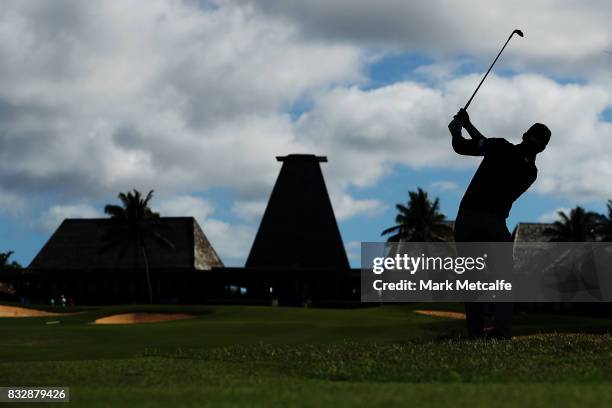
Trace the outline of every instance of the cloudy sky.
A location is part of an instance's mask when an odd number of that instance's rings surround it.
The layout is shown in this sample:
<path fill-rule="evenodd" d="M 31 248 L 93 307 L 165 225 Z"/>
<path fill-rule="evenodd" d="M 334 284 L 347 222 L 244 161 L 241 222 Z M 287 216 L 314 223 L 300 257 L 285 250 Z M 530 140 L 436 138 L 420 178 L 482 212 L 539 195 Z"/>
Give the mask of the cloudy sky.
<path fill-rule="evenodd" d="M 273 157 L 291 153 L 312 153 L 329 157 L 323 168 L 344 241 L 354 266 L 359 264 L 359 241 L 379 241 L 380 231 L 393 223 L 395 203 L 407 201 L 407 192 L 420 186 L 441 199 L 442 211 L 451 219 L 478 161 L 454 154 L 445 125 L 464 103 L 513 28 L 522 28 L 526 38 L 514 38 L 469 109 L 473 121 L 485 135 L 519 141 L 524 130 L 536 121 L 548 124 L 554 135 L 548 150 L 538 158 L 539 177 L 532 189 L 515 204 L 508 226 L 520 221 L 552 220 L 556 210 L 581 205 L 601 212 L 612 192 L 612 5 L 609 1 L 469 1 L 433 0 L 418 3 L 401 0 L 259 0 L 108 0 L 96 2 L 73 0 L 3 0 L 0 12 L 0 251 L 15 250 L 15 259 L 27 265 L 64 217 L 100 217 L 105 204 L 115 202 L 118 191 L 155 189 L 153 208 L 163 215 L 195 215 L 226 264 L 237 266 L 244 263 L 280 165 Z"/>

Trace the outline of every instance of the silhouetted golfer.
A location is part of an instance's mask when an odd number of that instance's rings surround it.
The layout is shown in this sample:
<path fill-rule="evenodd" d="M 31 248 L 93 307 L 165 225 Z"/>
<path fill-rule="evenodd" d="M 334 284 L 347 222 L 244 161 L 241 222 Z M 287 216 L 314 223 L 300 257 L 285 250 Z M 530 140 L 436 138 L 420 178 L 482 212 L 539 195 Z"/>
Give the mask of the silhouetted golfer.
<path fill-rule="evenodd" d="M 520 144 L 515 145 L 502 138 L 486 138 L 473 126 L 466 111 L 462 108 L 448 125 L 452 138 L 452 145 L 455 152 L 462 155 L 484 156 L 462 199 L 456 219 L 454 233 L 456 242 L 512 242 L 511 235 L 505 224 L 513 202 L 521 196 L 537 178 L 537 169 L 535 165 L 536 155 L 544 150 L 551 137 L 551 132 L 544 124 L 536 123 L 524 133 Z M 501 303 L 495 303 L 495 328 L 487 334 L 487 338 L 511 338 L 512 303 Z M 485 303 L 465 303 L 468 333 L 470 338 L 484 338 L 484 317 Z M 472 139 L 467 139 L 462 136 L 462 127 L 467 131 Z M 512 253 L 507 263 L 512 266 Z"/>

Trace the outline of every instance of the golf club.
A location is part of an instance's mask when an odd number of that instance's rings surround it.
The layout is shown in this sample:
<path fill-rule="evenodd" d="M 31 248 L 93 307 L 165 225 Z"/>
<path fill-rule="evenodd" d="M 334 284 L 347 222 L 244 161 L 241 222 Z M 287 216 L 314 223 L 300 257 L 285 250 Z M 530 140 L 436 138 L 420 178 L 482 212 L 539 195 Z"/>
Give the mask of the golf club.
<path fill-rule="evenodd" d="M 512 37 L 515 33 L 521 37 L 525 37 L 522 31 L 518 29 L 515 29 L 508 38 L 508 39 L 487 71 L 470 98 L 467 102 L 463 109 L 466 110 L 469 106 L 472 100 L 476 94 L 489 73 L 500 56 Z"/>

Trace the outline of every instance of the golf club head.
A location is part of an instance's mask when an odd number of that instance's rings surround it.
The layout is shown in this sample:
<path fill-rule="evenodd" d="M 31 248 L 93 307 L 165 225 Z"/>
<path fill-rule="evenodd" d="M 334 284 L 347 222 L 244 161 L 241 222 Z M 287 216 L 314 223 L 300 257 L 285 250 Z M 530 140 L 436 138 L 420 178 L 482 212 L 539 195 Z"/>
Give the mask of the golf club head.
<path fill-rule="evenodd" d="M 521 37 L 524 37 L 524 35 L 522 31 L 518 29 L 515 29 L 513 32 L 513 34 L 517 34 Z"/>

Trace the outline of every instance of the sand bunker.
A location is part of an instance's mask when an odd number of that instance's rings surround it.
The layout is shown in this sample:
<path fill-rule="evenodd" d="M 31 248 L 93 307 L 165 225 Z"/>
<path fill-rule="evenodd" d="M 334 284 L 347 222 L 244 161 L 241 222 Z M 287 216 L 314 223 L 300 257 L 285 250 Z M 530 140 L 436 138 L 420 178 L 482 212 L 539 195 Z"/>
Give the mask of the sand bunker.
<path fill-rule="evenodd" d="M 59 313 L 33 309 L 13 306 L 0 305 L 0 317 L 37 317 L 54 316 L 69 315 L 73 313 Z"/>
<path fill-rule="evenodd" d="M 465 317 L 465 313 L 461 312 L 443 311 L 429 310 L 415 310 L 416 315 L 417 314 L 429 316 L 441 317 L 454 319 L 465 320 L 466 316 Z"/>
<path fill-rule="evenodd" d="M 122 314 L 112 315 L 97 319 L 92 323 L 97 324 L 128 324 L 149 323 L 153 323 L 171 321 L 188 319 L 197 317 L 193 315 L 183 314 L 153 313 L 126 313 Z"/>

